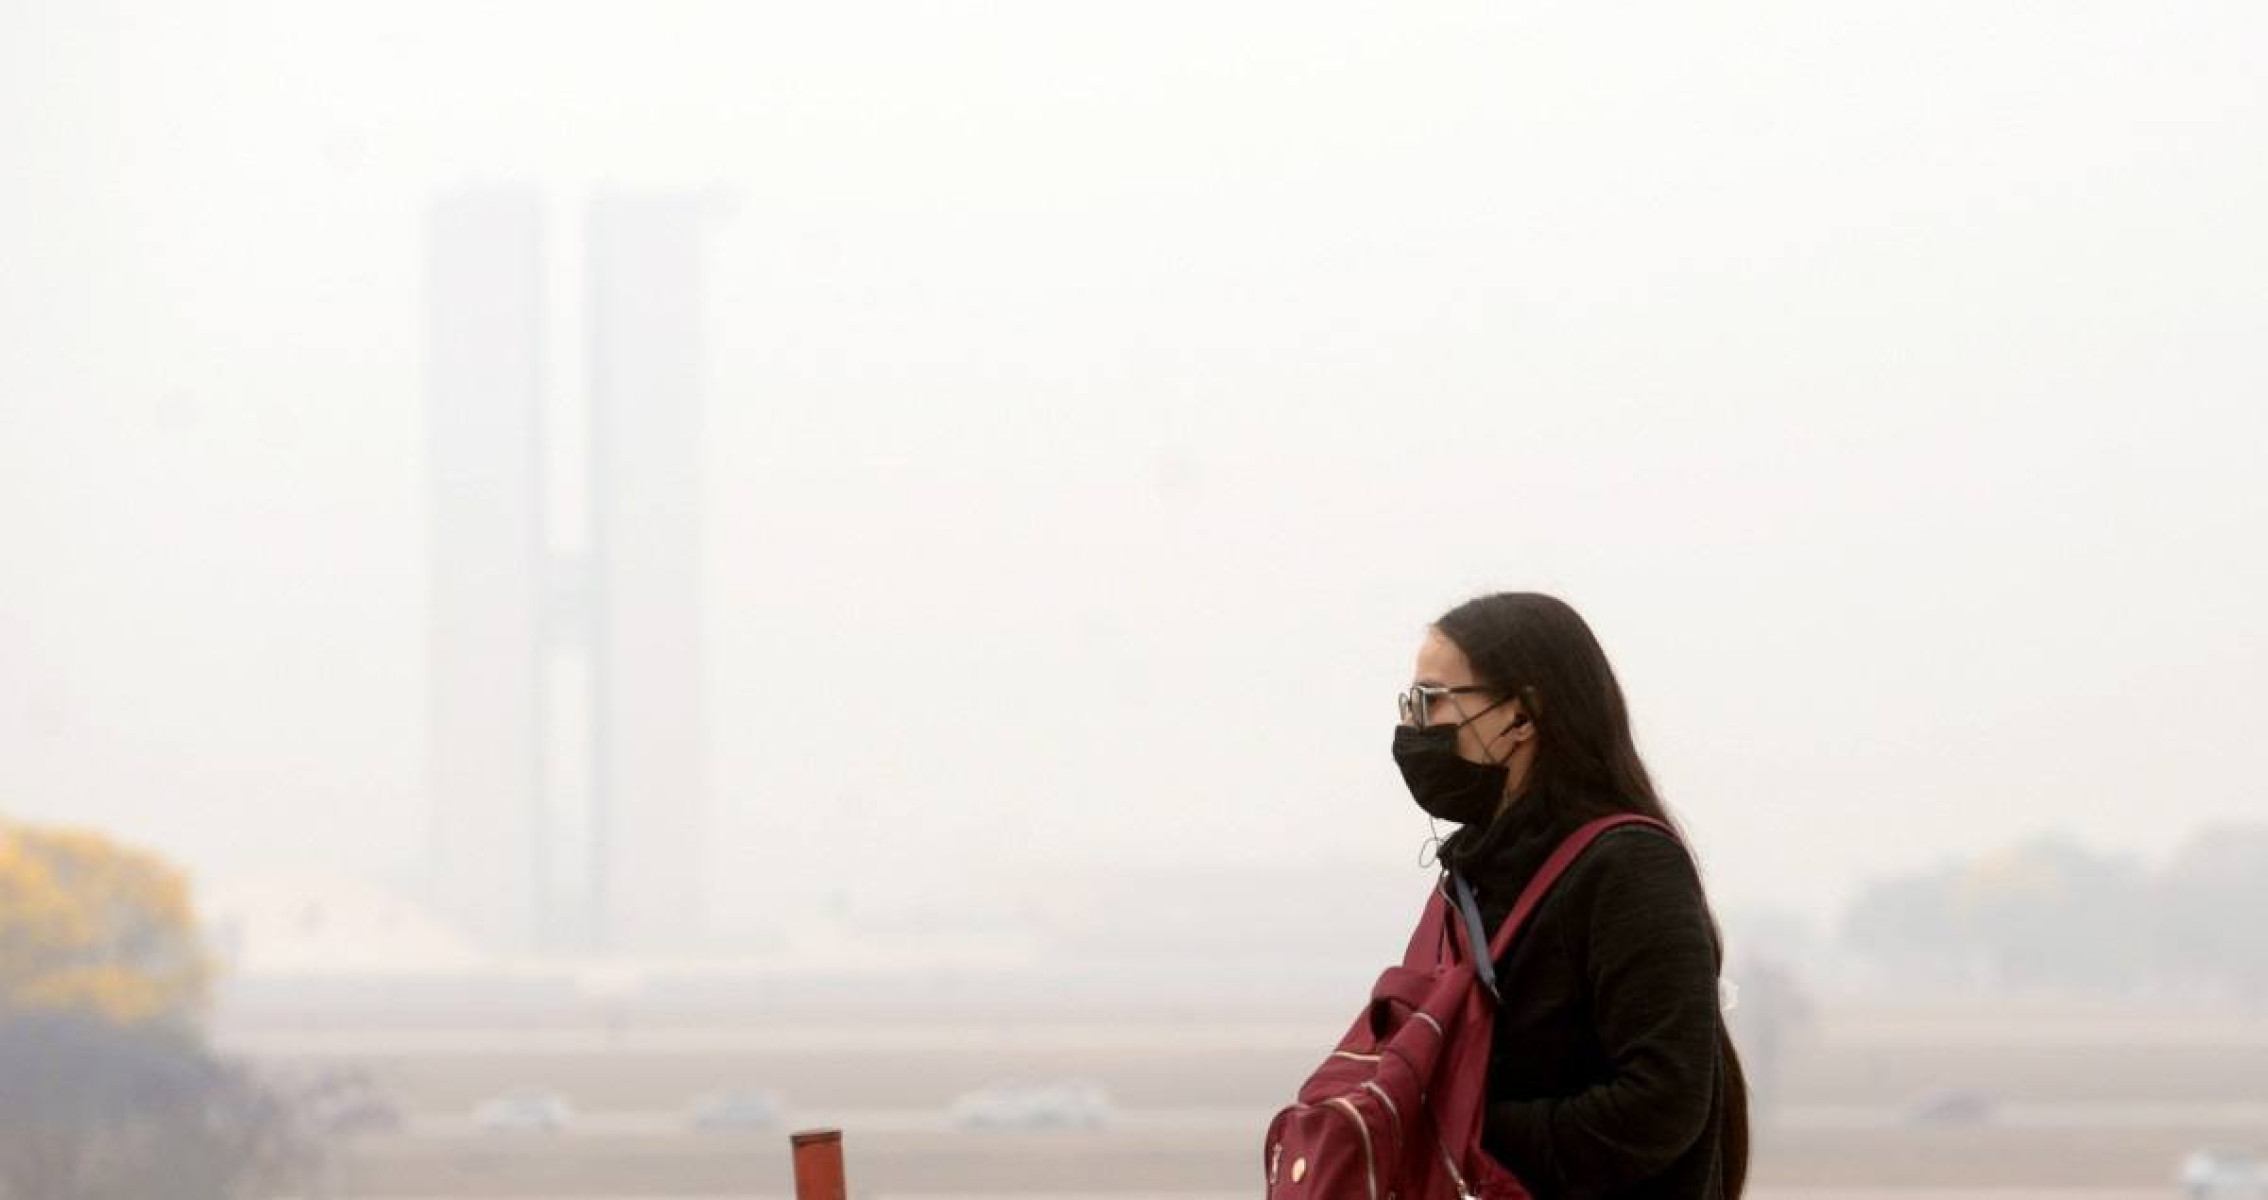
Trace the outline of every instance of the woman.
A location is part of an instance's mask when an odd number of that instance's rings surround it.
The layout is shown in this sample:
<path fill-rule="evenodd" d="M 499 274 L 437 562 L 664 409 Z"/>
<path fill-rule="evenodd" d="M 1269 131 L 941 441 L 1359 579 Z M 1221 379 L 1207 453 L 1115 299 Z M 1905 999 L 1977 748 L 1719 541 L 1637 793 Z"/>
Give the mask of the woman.
<path fill-rule="evenodd" d="M 1742 1193 L 1748 1158 L 1745 1082 L 1718 1005 L 1722 949 L 1698 874 L 1681 843 L 1657 829 L 1637 825 L 1607 832 L 1564 875 L 1496 966 L 1503 1001 L 1496 1012 L 1482 1144 L 1543 1200 L 1582 1197 L 1735 1198 Z M 1592 818 L 1624 812 L 1669 820 L 1635 748 L 1622 692 L 1592 630 L 1570 606 L 1547 595 L 1505 592 L 1452 608 L 1430 628 L 1417 656 L 1415 681 L 1402 696 L 1393 752 L 1414 797 L 1428 814 L 1460 825 L 1440 846 L 1441 861 L 1472 884 L 1492 935 L 1529 878 L 1564 836 Z"/>

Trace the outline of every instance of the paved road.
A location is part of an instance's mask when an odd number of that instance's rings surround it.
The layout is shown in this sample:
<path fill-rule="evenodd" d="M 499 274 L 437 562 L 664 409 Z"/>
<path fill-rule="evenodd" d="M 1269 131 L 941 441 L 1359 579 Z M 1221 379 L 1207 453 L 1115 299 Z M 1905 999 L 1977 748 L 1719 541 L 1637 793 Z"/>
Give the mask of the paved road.
<path fill-rule="evenodd" d="M 1849 1189 L 1808 1187 L 1799 1189 L 1756 1188 L 1746 1192 L 1747 1200 L 2169 1200 L 2174 1190 L 2170 1187 L 2161 1190 L 2121 1188 L 1883 1188 Z M 1231 1192 L 964 1192 L 899 1190 L 876 1193 L 866 1200 L 1251 1200 L 1251 1190 Z M 790 1195 L 734 1193 L 701 1195 L 567 1196 L 555 1200 L 794 1200 Z M 473 1196 L 384 1196 L 366 1200 L 484 1200 Z"/>
<path fill-rule="evenodd" d="M 2244 1132 L 2268 1131 L 2268 1103 L 2055 1102 L 2002 1104 L 1982 1127 L 2021 1130 L 2161 1129 Z M 1107 1128 L 1091 1135 L 1205 1133 L 1265 1129 L 1274 1107 L 1185 1107 L 1118 1110 Z M 936 1109 L 881 1109 L 793 1110 L 777 1130 L 750 1130 L 748 1136 L 764 1136 L 793 1129 L 830 1127 L 861 1133 L 953 1133 L 958 1129 L 947 1113 Z M 1884 1130 L 1908 1127 L 1903 1110 L 1894 1106 L 1810 1106 L 1787 1108 L 1772 1119 L 1772 1127 L 1789 1130 Z M 577 1114 L 564 1136 L 673 1137 L 694 1136 L 681 1112 L 657 1111 L 596 1111 Z M 413 1115 L 404 1133 L 413 1138 L 540 1136 L 482 1131 L 468 1114 Z"/>
<path fill-rule="evenodd" d="M 225 1049 L 258 1057 L 317 1058 L 383 1055 L 693 1055 L 726 1052 L 822 1052 L 834 1055 L 890 1055 L 927 1050 L 1044 1052 L 1066 1050 L 1139 1050 L 1319 1053 L 1343 1032 L 1350 1015 L 1293 1019 L 1228 1018 L 1195 1022 L 1073 1020 L 1060 1018 L 761 1022 L 727 1025 L 631 1025 L 615 1031 L 592 1025 L 555 1028 L 495 1027 L 327 1029 L 221 1026 L 215 1038 Z M 2022 1020 L 2005 1017 L 1898 1017 L 1862 1015 L 1822 1022 L 1810 1035 L 1818 1045 L 1848 1050 L 1963 1047 L 1997 1051 L 2108 1046 L 2240 1050 L 2268 1047 L 2268 1020 L 2256 1018 L 2170 1018 L 2146 1016 Z"/>

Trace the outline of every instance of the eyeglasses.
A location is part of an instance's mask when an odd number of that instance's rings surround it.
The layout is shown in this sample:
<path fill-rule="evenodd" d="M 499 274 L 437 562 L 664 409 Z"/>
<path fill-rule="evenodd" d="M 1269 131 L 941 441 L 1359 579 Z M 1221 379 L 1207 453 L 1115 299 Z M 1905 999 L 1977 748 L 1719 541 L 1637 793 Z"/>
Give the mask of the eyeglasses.
<path fill-rule="evenodd" d="M 1406 690 L 1396 694 L 1401 723 L 1421 729 L 1427 728 L 1433 702 L 1440 697 L 1468 694 L 1485 694 L 1493 689 L 1476 685 L 1447 686 L 1420 684 L 1414 684 Z"/>

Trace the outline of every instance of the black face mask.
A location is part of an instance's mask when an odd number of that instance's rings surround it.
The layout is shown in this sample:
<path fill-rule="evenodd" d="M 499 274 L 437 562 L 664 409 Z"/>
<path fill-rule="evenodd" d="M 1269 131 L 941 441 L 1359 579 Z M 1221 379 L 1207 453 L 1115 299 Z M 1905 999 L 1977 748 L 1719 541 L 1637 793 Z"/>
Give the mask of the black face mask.
<path fill-rule="evenodd" d="M 1457 751 L 1457 734 L 1475 716 L 1462 723 L 1437 725 L 1422 729 L 1399 724 L 1394 731 L 1393 756 L 1417 805 L 1432 817 L 1465 825 L 1484 824 L 1493 818 L 1502 802 L 1509 775 L 1509 767 L 1500 763 L 1477 763 L 1462 758 Z"/>

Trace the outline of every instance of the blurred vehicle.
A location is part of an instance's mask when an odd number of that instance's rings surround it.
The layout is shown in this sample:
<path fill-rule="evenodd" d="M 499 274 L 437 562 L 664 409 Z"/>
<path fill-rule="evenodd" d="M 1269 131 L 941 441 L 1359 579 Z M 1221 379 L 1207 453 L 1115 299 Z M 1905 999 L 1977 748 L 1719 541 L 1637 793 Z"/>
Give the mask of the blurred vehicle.
<path fill-rule="evenodd" d="M 497 1132 L 558 1132 L 572 1120 L 572 1111 L 564 1098 L 554 1092 L 531 1088 L 518 1088 L 482 1103 L 474 1112 L 474 1123 L 482 1130 Z"/>
<path fill-rule="evenodd" d="M 373 1089 L 362 1089 L 324 1098 L 313 1115 L 316 1127 L 325 1133 L 347 1136 L 374 1133 L 393 1133 L 401 1131 L 405 1123 L 401 1110 L 391 1099 Z"/>
<path fill-rule="evenodd" d="M 300 1101 L 309 1125 L 322 1134 L 342 1136 L 399 1132 L 406 1122 L 398 1105 L 376 1087 L 365 1070 L 354 1068 L 322 1071 L 299 1090 Z"/>
<path fill-rule="evenodd" d="M 956 1126 L 966 1129 L 1100 1129 L 1111 1120 L 1111 1104 L 1105 1092 L 1097 1085 L 1080 1081 L 1049 1084 L 997 1084 L 962 1095 L 953 1101 L 948 1112 Z"/>
<path fill-rule="evenodd" d="M 1923 1125 L 1969 1126 L 1987 1123 L 1993 1119 L 1997 1106 L 1993 1097 L 1985 1092 L 1964 1088 L 1946 1088 L 1925 1093 L 1910 1106 L 1905 1115 L 1908 1123 Z"/>
<path fill-rule="evenodd" d="M 2204 1148 L 2193 1152 L 2184 1158 L 2178 1172 L 2177 1180 L 2183 1200 L 2268 1200 L 2268 1164 L 2251 1156 L 2213 1148 Z"/>
<path fill-rule="evenodd" d="M 717 1132 L 772 1129 L 781 1122 L 781 1103 L 776 1093 L 758 1088 L 733 1088 L 705 1094 L 695 1100 L 688 1111 L 688 1123 L 695 1130 Z"/>

